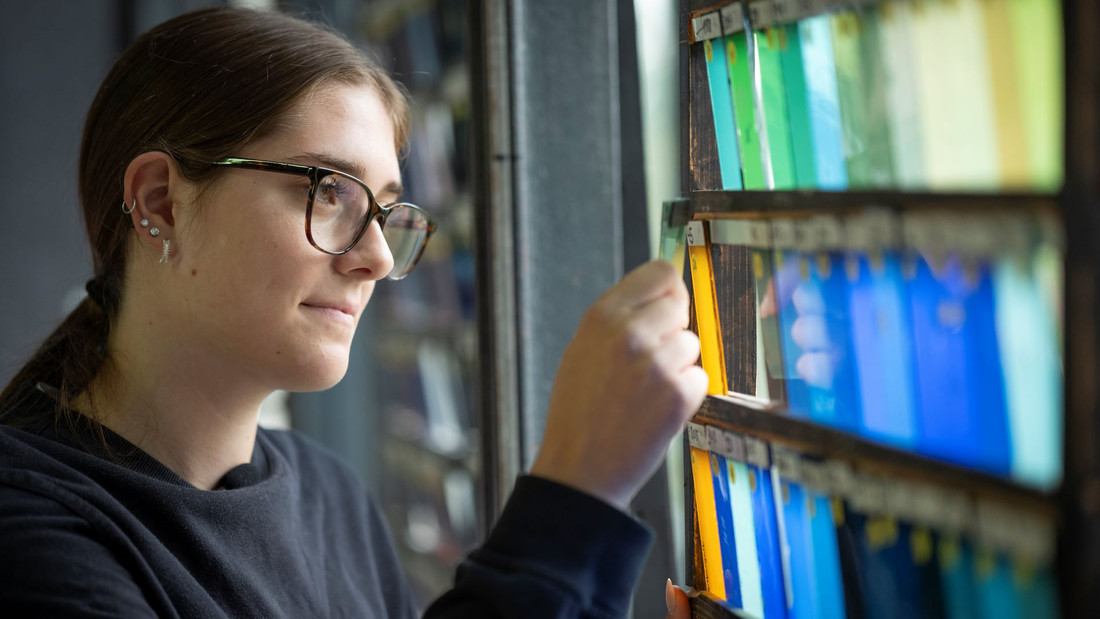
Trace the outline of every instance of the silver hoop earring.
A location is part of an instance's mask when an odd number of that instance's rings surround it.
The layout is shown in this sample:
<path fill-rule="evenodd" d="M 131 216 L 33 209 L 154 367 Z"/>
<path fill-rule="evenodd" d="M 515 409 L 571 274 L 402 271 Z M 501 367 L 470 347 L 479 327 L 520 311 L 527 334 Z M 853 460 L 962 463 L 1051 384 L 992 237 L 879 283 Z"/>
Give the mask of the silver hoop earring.
<path fill-rule="evenodd" d="M 160 232 L 159 228 L 155 227 L 151 227 L 153 228 L 149 229 L 149 233 L 152 237 L 156 237 L 159 236 Z"/>
<path fill-rule="evenodd" d="M 170 248 L 171 241 L 168 239 L 164 239 L 162 247 L 162 255 L 160 259 L 159 263 L 163 264 L 168 263 Z"/>
<path fill-rule="evenodd" d="M 149 226 L 149 221 L 146 219 L 141 219 L 140 222 L 140 226 L 144 228 L 148 228 Z"/>
<path fill-rule="evenodd" d="M 124 199 L 122 205 L 123 212 L 126 214 L 131 214 L 136 207 L 136 195 L 133 199 L 132 203 L 128 208 L 127 206 Z"/>

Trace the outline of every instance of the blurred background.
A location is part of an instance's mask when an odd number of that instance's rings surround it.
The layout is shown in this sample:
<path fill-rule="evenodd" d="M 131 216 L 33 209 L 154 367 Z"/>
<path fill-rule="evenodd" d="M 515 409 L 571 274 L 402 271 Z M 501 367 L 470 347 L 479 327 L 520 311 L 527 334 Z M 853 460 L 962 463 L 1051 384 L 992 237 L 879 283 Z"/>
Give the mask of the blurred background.
<path fill-rule="evenodd" d="M 119 53 L 144 30 L 186 11 L 228 3 L 304 16 L 334 26 L 390 70 L 412 95 L 412 134 L 403 173 L 407 199 L 430 210 L 442 224 L 420 266 L 402 282 L 382 282 L 359 326 L 347 377 L 325 393 L 276 394 L 264 405 L 263 425 L 294 428 L 317 438 L 347 461 L 379 499 L 390 521 L 412 583 L 423 603 L 447 589 L 455 563 L 486 534 L 517 474 L 530 465 L 538 446 L 550 386 L 562 351 L 586 307 L 624 272 L 654 254 L 661 201 L 679 194 L 677 4 L 675 0 L 532 1 L 462 0 L 88 0 L 0 1 L 0 210 L 0 380 L 6 383 L 63 316 L 82 299 L 92 268 L 77 201 L 76 168 L 83 118 L 101 80 Z M 683 575 L 682 473 L 675 468 L 656 477 L 634 506 L 659 537 L 636 600 L 638 617 L 663 616 L 663 579 Z"/>

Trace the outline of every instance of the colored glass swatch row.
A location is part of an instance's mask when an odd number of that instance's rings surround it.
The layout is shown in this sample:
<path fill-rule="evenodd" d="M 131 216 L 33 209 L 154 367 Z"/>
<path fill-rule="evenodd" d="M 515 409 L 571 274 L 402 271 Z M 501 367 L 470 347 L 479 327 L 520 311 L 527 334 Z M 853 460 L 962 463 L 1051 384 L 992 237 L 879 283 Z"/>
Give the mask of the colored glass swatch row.
<path fill-rule="evenodd" d="M 706 589 L 736 607 L 763 619 L 871 617 L 1042 618 L 1059 616 L 1056 580 L 1053 574 L 1054 523 L 1040 513 L 928 485 L 856 472 L 846 463 L 819 460 L 713 427 L 691 424 L 688 429 L 695 497 Z"/>
<path fill-rule="evenodd" d="M 1061 229 L 1055 218 L 1038 210 L 1010 214 L 871 210 L 846 215 L 774 220 L 715 220 L 708 223 L 710 244 L 751 247 L 758 322 L 758 373 L 756 396 L 782 402 L 788 413 L 891 445 L 1049 490 L 1060 484 L 1063 466 L 1062 275 Z"/>
<path fill-rule="evenodd" d="M 721 189 L 886 189 L 980 191 L 1006 190 L 1057 191 L 1063 180 L 1064 64 L 1061 8 L 1059 0 L 891 0 L 858 2 L 822 0 L 761 0 L 733 3 L 691 20 L 693 40 L 703 47 L 721 178 Z"/>

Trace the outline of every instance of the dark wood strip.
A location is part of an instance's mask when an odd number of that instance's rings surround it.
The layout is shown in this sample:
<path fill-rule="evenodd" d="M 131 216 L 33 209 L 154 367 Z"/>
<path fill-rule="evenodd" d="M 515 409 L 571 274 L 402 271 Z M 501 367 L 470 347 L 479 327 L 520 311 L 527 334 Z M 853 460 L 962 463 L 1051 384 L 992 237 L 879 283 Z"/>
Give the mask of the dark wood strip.
<path fill-rule="evenodd" d="M 697 190 L 690 193 L 692 219 L 713 219 L 728 215 L 744 217 L 780 215 L 794 216 L 853 210 L 871 207 L 965 209 L 992 210 L 1017 209 L 1059 209 L 1060 196 L 1045 194 L 988 194 L 889 192 L 771 191 L 729 191 Z"/>
<path fill-rule="evenodd" d="M 717 426 L 727 430 L 756 437 L 793 448 L 803 453 L 852 462 L 861 470 L 928 482 L 1053 512 L 1056 504 L 1054 495 L 995 476 L 868 440 L 853 434 L 789 415 L 785 410 L 742 398 L 709 396 L 693 420 L 698 423 Z"/>

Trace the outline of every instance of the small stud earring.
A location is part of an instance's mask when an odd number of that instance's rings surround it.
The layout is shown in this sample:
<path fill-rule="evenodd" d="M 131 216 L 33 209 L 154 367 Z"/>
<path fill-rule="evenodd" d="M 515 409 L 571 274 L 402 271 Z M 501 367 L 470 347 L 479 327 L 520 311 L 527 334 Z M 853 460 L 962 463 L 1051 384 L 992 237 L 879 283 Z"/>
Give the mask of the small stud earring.
<path fill-rule="evenodd" d="M 149 226 L 149 221 L 146 219 L 141 219 L 140 222 L 140 226 L 144 228 L 148 228 Z"/>
<path fill-rule="evenodd" d="M 164 264 L 168 262 L 171 241 L 168 239 L 164 239 L 162 247 L 162 255 L 160 259 L 159 263 Z"/>
<path fill-rule="evenodd" d="M 131 214 L 136 207 L 136 196 L 135 196 L 131 205 L 128 207 L 124 199 L 122 205 L 123 212 L 126 214 Z"/>
<path fill-rule="evenodd" d="M 156 227 L 152 227 L 149 231 L 149 232 L 152 237 L 156 237 L 159 236 L 160 232 L 159 228 Z"/>

